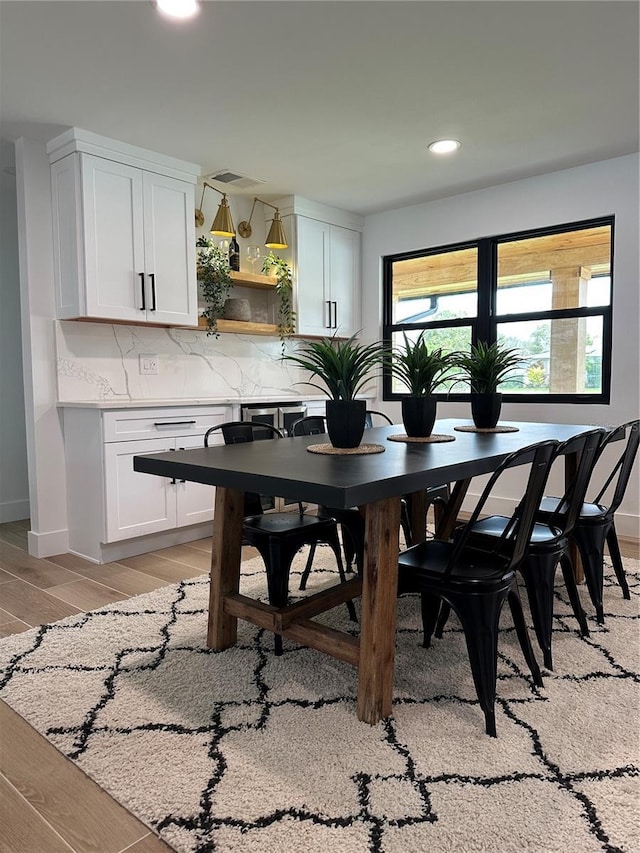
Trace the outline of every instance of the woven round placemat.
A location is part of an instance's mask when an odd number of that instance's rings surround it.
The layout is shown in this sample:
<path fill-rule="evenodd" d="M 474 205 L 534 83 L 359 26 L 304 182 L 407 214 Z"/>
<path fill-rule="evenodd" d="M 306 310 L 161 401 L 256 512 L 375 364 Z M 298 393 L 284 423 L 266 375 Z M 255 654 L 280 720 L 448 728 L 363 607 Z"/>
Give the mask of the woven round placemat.
<path fill-rule="evenodd" d="M 405 434 L 396 434 L 387 436 L 387 440 L 399 442 L 412 443 L 432 443 L 449 442 L 455 440 L 455 436 L 444 434 L 435 434 L 425 437 L 412 437 Z"/>
<path fill-rule="evenodd" d="M 519 431 L 519 427 L 509 426 L 498 426 L 491 428 L 479 428 L 475 426 L 467 425 L 462 425 L 458 426 L 454 426 L 454 430 L 462 432 L 483 433 L 510 433 Z"/>
<path fill-rule="evenodd" d="M 361 455 L 381 453 L 385 451 L 384 446 L 377 444 L 362 444 L 353 448 L 338 448 L 329 443 L 315 444 L 307 446 L 307 451 L 312 453 L 328 455 Z"/>

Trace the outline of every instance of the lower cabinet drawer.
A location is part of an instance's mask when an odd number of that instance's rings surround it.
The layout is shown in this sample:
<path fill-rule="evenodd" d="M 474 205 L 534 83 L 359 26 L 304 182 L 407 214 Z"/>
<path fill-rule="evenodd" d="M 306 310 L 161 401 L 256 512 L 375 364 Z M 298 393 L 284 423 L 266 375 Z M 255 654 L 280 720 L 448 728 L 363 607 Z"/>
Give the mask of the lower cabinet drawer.
<path fill-rule="evenodd" d="M 103 437 L 105 442 L 139 440 L 155 438 L 185 436 L 189 435 L 202 436 L 209 427 L 230 419 L 231 406 L 216 406 L 212 407 L 178 407 L 157 409 L 103 412 Z"/>

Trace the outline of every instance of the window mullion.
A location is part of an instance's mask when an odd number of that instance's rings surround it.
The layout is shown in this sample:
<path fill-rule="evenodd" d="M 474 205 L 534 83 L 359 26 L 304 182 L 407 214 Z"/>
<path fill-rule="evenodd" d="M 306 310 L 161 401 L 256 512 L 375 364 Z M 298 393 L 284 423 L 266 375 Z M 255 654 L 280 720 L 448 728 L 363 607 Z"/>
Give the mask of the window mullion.
<path fill-rule="evenodd" d="M 496 292 L 496 259 L 497 255 L 494 241 L 486 238 L 478 241 L 478 309 L 477 322 L 474 327 L 473 334 L 473 342 L 476 346 L 479 340 L 490 343 L 496 340 L 495 306 Z"/>

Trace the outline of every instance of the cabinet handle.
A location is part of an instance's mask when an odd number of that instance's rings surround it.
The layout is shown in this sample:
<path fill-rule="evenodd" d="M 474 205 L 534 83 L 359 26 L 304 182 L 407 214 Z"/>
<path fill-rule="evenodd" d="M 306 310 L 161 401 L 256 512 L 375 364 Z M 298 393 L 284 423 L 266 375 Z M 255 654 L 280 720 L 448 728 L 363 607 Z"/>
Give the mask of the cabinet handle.
<path fill-rule="evenodd" d="M 146 309 L 145 290 L 144 273 L 142 272 L 138 274 L 140 278 L 141 290 L 142 301 L 142 305 L 140 309 L 141 311 L 145 311 Z"/>
<path fill-rule="evenodd" d="M 333 302 L 334 310 L 334 321 L 333 328 L 337 328 L 337 302 L 335 301 Z"/>
<path fill-rule="evenodd" d="M 152 294 L 152 302 L 151 311 L 156 311 L 156 301 L 155 278 L 155 274 L 150 274 Z"/>
<path fill-rule="evenodd" d="M 186 483 L 186 480 L 184 479 L 182 479 L 178 482 L 182 483 Z M 178 450 L 184 450 L 187 448 L 181 447 L 179 447 Z"/>
<path fill-rule="evenodd" d="M 331 302 L 327 299 L 326 303 L 328 307 L 328 319 L 327 328 L 331 328 Z"/>
<path fill-rule="evenodd" d="M 195 424 L 197 420 L 186 420 L 174 422 L 154 422 L 154 426 L 157 427 L 165 426 L 188 425 Z"/>
<path fill-rule="evenodd" d="M 177 482 L 175 477 L 174 477 L 170 480 L 170 484 L 175 485 L 176 483 Z M 175 450 L 175 448 L 169 448 L 170 452 L 174 452 Z"/>

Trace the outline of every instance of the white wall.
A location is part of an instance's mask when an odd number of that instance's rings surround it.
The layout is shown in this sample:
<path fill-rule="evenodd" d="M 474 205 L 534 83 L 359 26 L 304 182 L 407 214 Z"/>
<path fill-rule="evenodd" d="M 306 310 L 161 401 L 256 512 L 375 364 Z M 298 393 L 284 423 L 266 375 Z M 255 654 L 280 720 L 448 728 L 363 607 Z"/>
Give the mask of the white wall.
<path fill-rule="evenodd" d="M 0 523 L 29 518 L 27 460 L 22 370 L 22 347 L 20 323 L 20 300 L 15 176 L 3 172 L 0 176 L 0 411 Z"/>
<path fill-rule="evenodd" d="M 66 482 L 62 418 L 56 407 L 57 397 L 54 334 L 54 315 L 53 244 L 49 163 L 44 144 L 21 138 L 16 144 L 17 215 L 19 248 L 25 411 L 28 458 L 31 529 L 29 533 L 29 552 L 39 557 L 66 552 L 68 543 L 66 503 Z"/>
<path fill-rule="evenodd" d="M 610 405 L 547 405 L 532 403 L 504 404 L 503 419 L 568 423 L 615 424 L 638 418 L 640 409 L 639 364 L 640 311 L 639 304 L 639 155 L 623 157 L 506 184 L 484 190 L 366 217 L 363 244 L 363 327 L 370 336 L 381 335 L 382 287 L 381 258 L 385 255 L 500 234 L 615 214 L 612 389 Z M 639 537 L 639 507 L 638 468 L 638 463 L 616 523 L 621 535 Z M 440 403 L 438 415 L 469 417 L 468 403 Z M 384 406 L 390 412 L 399 418 L 399 403 Z"/>

